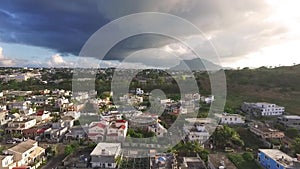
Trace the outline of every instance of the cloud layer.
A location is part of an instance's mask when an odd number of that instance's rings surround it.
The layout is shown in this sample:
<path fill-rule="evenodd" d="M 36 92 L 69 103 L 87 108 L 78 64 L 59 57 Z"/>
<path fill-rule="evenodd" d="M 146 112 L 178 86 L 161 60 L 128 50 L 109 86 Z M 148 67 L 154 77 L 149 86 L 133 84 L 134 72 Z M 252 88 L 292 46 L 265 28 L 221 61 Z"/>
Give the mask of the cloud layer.
<path fill-rule="evenodd" d="M 38 2 L 33 0 L 21 1 L 2 0 L 0 10 L 0 41 L 7 43 L 15 43 L 36 46 L 51 49 L 62 56 L 54 55 L 48 63 L 61 66 L 66 63 L 63 62 L 63 56 L 71 54 L 76 56 L 79 52 L 86 41 L 92 34 L 104 25 L 113 20 L 123 16 L 140 12 L 160 12 L 172 14 L 183 18 L 191 22 L 205 33 L 206 37 L 211 40 L 223 59 L 231 60 L 238 59 L 250 53 L 257 52 L 260 48 L 273 45 L 285 41 L 285 37 L 289 30 L 288 26 L 274 21 L 270 21 L 274 10 L 269 3 L 263 0 L 258 0 L 250 1 L 244 0 L 232 2 L 231 0 L 225 0 L 221 1 L 213 0 L 190 0 L 186 1 L 178 0 L 166 0 L 162 1 L 154 0 L 149 1 L 129 0 L 120 1 L 112 0 L 108 1 L 102 0 L 76 0 L 72 1 L 62 0 L 47 0 Z M 132 37 L 124 40 L 117 44 L 107 55 L 104 59 L 111 60 L 121 60 L 131 54 L 140 50 L 157 48 L 160 49 L 173 44 L 180 44 L 181 43 L 173 39 L 157 35 L 146 34 Z M 211 46 L 207 43 L 200 42 L 195 39 L 200 34 L 191 34 L 185 37 L 186 41 L 193 41 L 196 47 L 201 49 L 206 58 L 213 54 L 210 51 Z M 184 30 L 186 27 L 174 27 L 170 26 L 170 31 L 177 29 Z M 112 36 L 123 28 L 110 31 L 111 36 Z M 186 57 L 192 57 L 183 53 L 182 55 Z M 168 27 L 168 22 L 164 24 Z M 5 61 L 7 65 L 10 61 Z"/>

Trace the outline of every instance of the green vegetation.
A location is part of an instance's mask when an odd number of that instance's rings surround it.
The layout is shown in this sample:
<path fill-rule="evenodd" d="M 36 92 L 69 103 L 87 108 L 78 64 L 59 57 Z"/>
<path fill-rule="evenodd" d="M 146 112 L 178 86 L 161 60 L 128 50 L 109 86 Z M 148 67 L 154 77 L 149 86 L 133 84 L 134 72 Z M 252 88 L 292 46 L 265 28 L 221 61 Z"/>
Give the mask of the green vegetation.
<path fill-rule="evenodd" d="M 227 126 L 219 126 L 215 131 L 212 136 L 213 142 L 216 147 L 220 149 L 224 149 L 225 147 L 229 147 L 240 146 L 238 147 L 244 146 L 244 142 L 240 137 L 240 136 L 234 129 Z"/>
<path fill-rule="evenodd" d="M 182 141 L 167 151 L 174 153 L 179 154 L 183 156 L 196 156 L 198 154 L 201 158 L 202 159 L 207 162 L 208 160 L 208 158 L 209 152 L 202 147 L 198 142 L 185 142 Z"/>
<path fill-rule="evenodd" d="M 67 155 L 71 154 L 76 151 L 76 149 L 80 146 L 76 143 L 74 143 L 67 145 L 65 148 L 65 155 Z"/>
<path fill-rule="evenodd" d="M 253 154 L 249 153 L 245 153 L 243 154 L 229 154 L 228 157 L 230 161 L 231 161 L 235 164 L 237 168 L 242 169 L 261 169 L 261 167 L 255 163 Z"/>
<path fill-rule="evenodd" d="M 300 152 L 300 138 L 295 138 L 294 142 L 292 146 L 296 154 L 299 154 Z"/>
<path fill-rule="evenodd" d="M 153 132 L 140 129 L 141 128 L 135 129 L 129 128 L 127 134 L 128 136 L 136 138 L 143 138 L 154 137 L 155 135 L 155 133 Z"/>
<path fill-rule="evenodd" d="M 260 148 L 264 148 L 265 147 L 262 141 L 257 138 L 257 136 L 255 136 L 252 132 L 251 133 L 249 129 L 241 128 L 237 128 L 236 130 L 240 136 L 240 137 L 244 142 L 245 147 L 252 149 L 258 150 L 256 149 Z"/>

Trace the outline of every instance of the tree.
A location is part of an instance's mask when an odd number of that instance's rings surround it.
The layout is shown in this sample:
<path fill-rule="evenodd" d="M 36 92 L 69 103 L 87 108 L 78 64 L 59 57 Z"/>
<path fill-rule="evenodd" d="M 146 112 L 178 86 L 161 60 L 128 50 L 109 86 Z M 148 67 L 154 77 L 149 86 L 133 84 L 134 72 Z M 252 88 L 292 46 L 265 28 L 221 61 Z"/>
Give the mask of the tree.
<path fill-rule="evenodd" d="M 295 152 L 295 153 L 300 154 L 300 138 L 298 137 L 296 138 L 295 139 L 295 140 L 292 147 L 293 147 L 293 148 Z"/>
<path fill-rule="evenodd" d="M 244 143 L 240 138 L 239 134 L 233 129 L 227 126 L 221 126 L 217 128 L 213 134 L 212 137 L 214 143 L 217 148 L 221 148 L 222 149 L 229 145 L 233 145 L 244 146 Z"/>
<path fill-rule="evenodd" d="M 295 128 L 289 128 L 286 130 L 286 134 L 289 138 L 293 139 L 297 137 L 299 137 L 299 130 Z"/>

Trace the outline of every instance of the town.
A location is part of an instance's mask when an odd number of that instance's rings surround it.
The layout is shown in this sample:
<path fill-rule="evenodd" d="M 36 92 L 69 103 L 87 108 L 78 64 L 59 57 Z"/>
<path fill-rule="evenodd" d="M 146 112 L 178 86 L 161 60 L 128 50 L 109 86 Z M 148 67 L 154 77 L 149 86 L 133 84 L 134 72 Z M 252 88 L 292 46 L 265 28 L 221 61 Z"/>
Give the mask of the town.
<path fill-rule="evenodd" d="M 114 69 L 82 70 L 96 75 L 96 85 L 95 90 L 83 91 L 72 91 L 72 69 L 62 68 L 1 68 L 0 73 L 1 84 L 0 101 L 0 131 L 1 169 L 47 169 L 54 168 L 61 169 L 120 168 L 183 169 L 187 168 L 212 169 L 252 169 L 256 168 L 269 169 L 281 168 L 286 169 L 295 169 L 300 168 L 300 116 L 289 114 L 285 109 L 285 105 L 279 105 L 262 101 L 250 102 L 246 100 L 237 107 L 225 107 L 223 111 L 210 114 L 209 109 L 212 103 L 217 101 L 218 97 L 200 89 L 198 93 L 189 93 L 182 96 L 174 95 L 177 91 L 174 78 L 189 78 L 182 72 L 176 72 L 171 76 L 161 70 L 143 71 L 132 80 L 128 93 L 120 95 L 109 90 L 109 84 L 113 75 Z M 158 86 L 170 93 L 164 98 L 155 98 L 150 90 Z M 194 72 L 197 78 L 201 72 Z M 120 106 L 116 103 L 121 102 L 125 104 Z M 177 126 L 173 130 L 172 126 Z"/>

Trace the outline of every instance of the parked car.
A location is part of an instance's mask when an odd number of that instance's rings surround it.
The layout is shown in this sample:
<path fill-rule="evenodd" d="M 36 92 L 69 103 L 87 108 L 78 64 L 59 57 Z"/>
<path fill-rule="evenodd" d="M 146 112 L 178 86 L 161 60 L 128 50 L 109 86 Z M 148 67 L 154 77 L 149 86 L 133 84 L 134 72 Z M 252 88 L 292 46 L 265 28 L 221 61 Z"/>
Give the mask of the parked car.
<path fill-rule="evenodd" d="M 16 144 L 16 141 L 14 140 L 9 140 L 5 143 L 10 144 Z"/>

